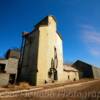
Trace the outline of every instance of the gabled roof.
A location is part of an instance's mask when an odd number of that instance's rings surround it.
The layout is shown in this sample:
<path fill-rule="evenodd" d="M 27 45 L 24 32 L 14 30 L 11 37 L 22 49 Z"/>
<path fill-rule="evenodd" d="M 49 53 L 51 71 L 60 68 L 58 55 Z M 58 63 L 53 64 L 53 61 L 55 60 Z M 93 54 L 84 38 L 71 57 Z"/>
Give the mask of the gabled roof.
<path fill-rule="evenodd" d="M 64 66 L 63 70 L 69 72 L 73 71 L 71 72 L 77 72 L 78 70 L 74 68 L 70 65 L 64 64 Z"/>
<path fill-rule="evenodd" d="M 74 62 L 72 66 L 76 65 L 76 66 L 80 64 L 87 65 L 92 67 L 99 68 L 97 67 L 96 66 L 83 61 L 79 60 L 78 59 L 75 63 Z"/>
<path fill-rule="evenodd" d="M 55 20 L 53 21 L 57 22 L 55 17 L 51 15 L 50 15 L 48 16 L 47 16 L 40 21 L 40 22 L 35 25 L 35 28 L 37 28 L 41 25 L 48 25 L 48 17 L 52 16 L 51 17 Z M 57 33 L 62 40 L 62 37 L 60 33 L 58 31 Z"/>
<path fill-rule="evenodd" d="M 83 64 L 87 65 L 92 66 L 92 65 L 86 62 L 80 60 L 76 60 L 78 61 L 74 61 L 76 62 L 72 64 L 74 65 L 75 64 Z"/>

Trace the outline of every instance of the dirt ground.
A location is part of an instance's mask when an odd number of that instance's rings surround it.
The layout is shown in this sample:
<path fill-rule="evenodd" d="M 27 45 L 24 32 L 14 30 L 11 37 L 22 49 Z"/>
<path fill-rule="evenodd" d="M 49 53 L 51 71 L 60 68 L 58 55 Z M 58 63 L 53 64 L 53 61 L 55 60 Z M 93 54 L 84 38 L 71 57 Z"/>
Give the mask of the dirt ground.
<path fill-rule="evenodd" d="M 73 82 L 69 84 L 67 82 L 65 85 L 65 83 L 61 85 L 62 84 L 51 85 L 43 86 L 43 89 L 42 89 L 38 91 L 34 91 L 34 93 L 30 95 L 26 95 L 15 97 L 8 98 L 4 98 L 0 99 L 1 100 L 100 100 L 100 79 L 98 80 L 90 80 L 82 81 L 78 82 L 80 81 Z"/>

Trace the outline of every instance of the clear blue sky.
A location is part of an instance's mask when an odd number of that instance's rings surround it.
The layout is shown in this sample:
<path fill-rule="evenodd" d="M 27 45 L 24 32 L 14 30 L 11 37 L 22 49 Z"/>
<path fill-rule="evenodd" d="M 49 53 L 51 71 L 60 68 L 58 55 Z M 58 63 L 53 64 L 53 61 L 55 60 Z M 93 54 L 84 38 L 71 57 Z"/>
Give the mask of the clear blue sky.
<path fill-rule="evenodd" d="M 21 32 L 26 31 L 31 31 L 34 27 L 35 24 L 45 16 L 49 15 L 53 15 L 55 16 L 57 20 L 58 30 L 62 35 L 63 39 L 64 57 L 64 62 L 73 62 L 77 60 L 78 59 L 85 61 L 91 64 L 93 64 L 99 67 L 100 67 L 100 0 L 0 0 L 0 55 L 2 58 L 4 54 L 8 48 L 19 47 L 20 47 L 21 43 Z"/>

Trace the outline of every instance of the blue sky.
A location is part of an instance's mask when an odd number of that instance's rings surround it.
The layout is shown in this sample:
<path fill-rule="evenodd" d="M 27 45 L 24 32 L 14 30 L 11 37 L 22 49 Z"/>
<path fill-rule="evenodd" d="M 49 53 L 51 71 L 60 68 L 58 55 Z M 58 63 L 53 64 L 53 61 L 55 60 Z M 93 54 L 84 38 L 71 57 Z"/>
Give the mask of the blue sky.
<path fill-rule="evenodd" d="M 77 60 L 78 59 L 85 61 L 89 63 L 97 66 L 100 67 L 100 4 L 100 0 L 0 0 L 0 57 L 3 57 L 7 49 L 10 48 L 20 47 L 21 43 L 21 32 L 26 31 L 31 31 L 34 27 L 35 24 L 44 17 L 48 15 L 53 15 L 55 16 L 57 20 L 58 30 L 62 35 L 63 39 L 64 58 L 64 62 L 73 62 Z"/>

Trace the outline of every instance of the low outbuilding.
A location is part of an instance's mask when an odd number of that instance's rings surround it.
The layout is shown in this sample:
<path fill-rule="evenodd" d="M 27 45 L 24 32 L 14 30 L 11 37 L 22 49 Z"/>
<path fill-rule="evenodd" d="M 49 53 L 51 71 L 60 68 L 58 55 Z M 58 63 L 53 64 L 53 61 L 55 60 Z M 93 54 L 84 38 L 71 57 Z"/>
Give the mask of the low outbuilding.
<path fill-rule="evenodd" d="M 79 77 L 78 70 L 72 67 L 71 64 L 64 64 L 63 73 L 63 80 L 68 81 L 66 80 L 71 80 L 76 81 L 74 80 L 79 80 Z"/>
<path fill-rule="evenodd" d="M 79 72 L 79 77 L 80 79 L 85 78 L 94 78 L 95 79 L 100 78 L 100 68 L 99 67 L 95 67 L 95 66 L 82 61 L 78 60 L 74 63 L 73 64 L 72 66 L 78 70 Z"/>

